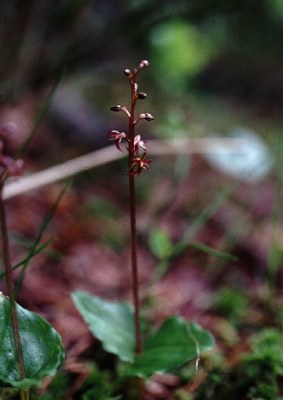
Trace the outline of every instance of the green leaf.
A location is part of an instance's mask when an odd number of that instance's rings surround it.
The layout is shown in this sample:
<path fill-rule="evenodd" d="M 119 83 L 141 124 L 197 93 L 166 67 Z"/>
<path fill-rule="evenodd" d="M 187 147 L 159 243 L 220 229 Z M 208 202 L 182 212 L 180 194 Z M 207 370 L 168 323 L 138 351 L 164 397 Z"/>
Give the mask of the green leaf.
<path fill-rule="evenodd" d="M 0 293 L 0 313 L 1 317 L 0 332 L 0 380 L 5 382 L 16 388 L 23 389 L 40 385 L 45 377 L 54 375 L 64 359 L 64 353 L 60 336 L 47 321 L 37 314 L 27 310 L 17 304 L 16 306 L 20 331 L 21 342 L 22 344 L 26 375 L 26 379 L 20 379 L 17 365 L 16 356 L 11 319 L 11 306 L 9 298 Z"/>
<path fill-rule="evenodd" d="M 165 259 L 163 260 L 161 260 L 156 267 L 153 278 L 153 283 L 156 282 L 157 282 L 164 277 L 164 276 L 167 272 L 169 270 L 170 266 L 169 260 Z"/>
<path fill-rule="evenodd" d="M 155 66 L 156 77 L 163 86 L 175 93 L 184 88 L 184 83 L 188 78 L 192 78 L 199 73 L 209 62 L 214 52 L 214 47 L 208 35 L 205 35 L 198 29 L 190 23 L 174 19 L 158 24 L 151 31 L 150 39 L 153 50 L 153 62 Z"/>
<path fill-rule="evenodd" d="M 86 292 L 81 291 L 77 291 L 72 294 L 72 298 L 78 310 L 89 327 L 89 328 L 93 335 L 101 341 L 105 351 L 112 353 L 118 356 L 122 361 L 134 362 L 134 349 L 135 343 L 133 310 L 128 303 L 113 303 L 91 295 Z"/>
<path fill-rule="evenodd" d="M 139 376 L 146 379 L 156 372 L 163 373 L 169 372 L 181 366 L 192 359 L 199 357 L 200 353 L 210 350 L 214 345 L 214 340 L 211 334 L 202 328 L 197 324 L 192 322 L 186 323 L 182 317 L 169 317 L 164 323 L 158 331 L 145 342 L 144 351 L 140 356 L 136 357 L 135 363 L 130 368 L 130 374 Z"/>
<path fill-rule="evenodd" d="M 238 261 L 238 257 L 235 256 L 231 254 L 224 252 L 218 250 L 204 244 L 200 242 L 188 242 L 188 247 L 192 247 L 205 253 L 221 259 L 223 259 L 230 260 L 235 262 Z"/>
<path fill-rule="evenodd" d="M 72 294 L 74 303 L 92 332 L 102 343 L 104 350 L 116 355 L 122 360 L 131 363 L 128 367 L 128 374 L 132 376 L 138 376 L 146 378 L 157 372 L 167 372 L 176 369 L 188 361 L 198 357 L 203 352 L 211 349 L 214 345 L 214 340 L 211 334 L 202 328 L 198 324 L 191 322 L 187 323 L 182 317 L 172 317 L 165 321 L 161 328 L 146 341 L 142 355 L 136 357 L 134 353 L 134 341 L 135 343 L 133 309 L 126 303 L 113 303 L 91 295 L 82 291 L 77 291 Z"/>
<path fill-rule="evenodd" d="M 159 229 L 155 229 L 150 232 L 149 237 L 149 245 L 150 249 L 153 254 L 154 255 L 160 259 L 162 259 L 166 258 L 170 256 L 172 251 L 172 243 L 170 238 L 168 234 L 163 230 Z"/>

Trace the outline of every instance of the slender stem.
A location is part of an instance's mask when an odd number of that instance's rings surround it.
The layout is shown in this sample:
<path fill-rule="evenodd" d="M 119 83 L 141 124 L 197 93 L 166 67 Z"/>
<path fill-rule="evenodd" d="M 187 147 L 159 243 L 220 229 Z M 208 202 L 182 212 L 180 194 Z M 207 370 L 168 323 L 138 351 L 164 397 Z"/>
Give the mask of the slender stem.
<path fill-rule="evenodd" d="M 140 321 L 140 307 L 139 292 L 138 273 L 137 250 L 136 220 L 135 191 L 135 183 L 134 176 L 130 174 L 129 178 L 130 200 L 130 213 L 131 235 L 131 253 L 132 275 L 132 289 L 134 305 L 134 311 L 135 333 L 135 350 L 137 354 L 140 354 L 142 350 L 141 342 Z"/>
<path fill-rule="evenodd" d="M 134 313 L 135 335 L 135 350 L 136 354 L 140 354 L 142 351 L 142 346 L 140 322 L 140 310 L 139 287 L 138 267 L 137 252 L 137 241 L 136 218 L 136 202 L 135 179 L 135 175 L 131 173 L 130 169 L 133 162 L 134 155 L 135 119 L 135 106 L 136 100 L 135 77 L 131 82 L 131 110 L 129 120 L 129 130 L 128 134 L 129 142 L 129 184 L 130 206 L 130 215 L 131 237 L 131 256 L 132 278 L 132 291 L 134 306 Z"/>
<path fill-rule="evenodd" d="M 13 276 L 11 262 L 8 231 L 6 218 L 6 214 L 4 202 L 2 196 L 4 182 L 3 175 L 0 179 L 0 220 L 2 240 L 2 254 L 3 262 L 6 274 L 6 282 L 7 290 L 10 302 L 11 310 L 11 318 L 14 340 L 17 363 L 19 371 L 19 376 L 21 380 L 25 378 L 25 370 L 23 354 L 17 313 L 14 292 L 15 294 L 15 289 L 13 280 Z"/>

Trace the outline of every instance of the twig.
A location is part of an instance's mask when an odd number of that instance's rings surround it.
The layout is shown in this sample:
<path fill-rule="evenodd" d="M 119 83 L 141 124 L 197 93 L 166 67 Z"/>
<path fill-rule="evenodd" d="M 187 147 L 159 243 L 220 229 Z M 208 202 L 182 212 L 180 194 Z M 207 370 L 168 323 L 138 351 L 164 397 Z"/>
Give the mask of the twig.
<path fill-rule="evenodd" d="M 6 183 L 3 192 L 3 199 L 7 199 L 24 193 L 65 179 L 85 171 L 108 163 L 119 159 L 126 156 L 126 153 L 118 152 L 111 146 L 95 151 L 36 173 L 23 177 L 17 177 L 14 181 Z M 214 153 L 226 151 L 233 152 L 237 152 L 241 151 L 241 145 L 240 141 L 236 139 L 215 138 L 185 139 L 170 141 L 165 141 L 154 140 L 150 141 L 150 151 L 151 155 L 158 155 L 195 154 L 199 154 Z"/>
<path fill-rule="evenodd" d="M 118 153 L 111 146 L 71 160 L 36 173 L 23 177 L 18 177 L 13 181 L 5 185 L 3 192 L 3 197 L 5 200 L 31 190 L 39 188 L 46 185 L 60 181 L 82 172 L 118 159 L 124 156 L 123 153 Z"/>

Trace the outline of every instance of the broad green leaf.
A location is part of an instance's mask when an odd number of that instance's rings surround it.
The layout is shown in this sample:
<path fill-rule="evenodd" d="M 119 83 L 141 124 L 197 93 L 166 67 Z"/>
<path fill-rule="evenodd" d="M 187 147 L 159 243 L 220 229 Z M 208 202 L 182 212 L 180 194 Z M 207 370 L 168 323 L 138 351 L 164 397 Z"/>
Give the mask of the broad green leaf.
<path fill-rule="evenodd" d="M 149 246 L 152 253 L 157 257 L 161 259 L 163 259 L 170 256 L 170 255 L 172 251 L 172 243 L 170 238 L 166 231 L 159 229 L 155 229 L 150 232 L 149 239 Z"/>
<path fill-rule="evenodd" d="M 45 377 L 54 375 L 64 359 L 64 353 L 60 336 L 47 321 L 37 314 L 25 309 L 17 304 L 16 306 L 19 324 L 26 374 L 26 378 L 21 380 L 18 372 L 11 320 L 11 307 L 9 299 L 0 292 L 0 380 L 5 382 L 16 388 L 23 389 L 40 385 Z"/>
<path fill-rule="evenodd" d="M 212 335 L 195 323 L 191 322 L 188 323 L 180 317 L 172 317 L 165 321 L 161 328 L 146 341 L 144 347 L 144 352 L 139 356 L 134 356 L 134 324 L 133 309 L 126 303 L 115 303 L 109 302 L 81 291 L 77 291 L 72 294 L 74 303 L 92 332 L 102 343 L 104 350 L 117 355 L 122 360 L 130 363 L 128 370 L 129 375 L 146 378 L 157 372 L 167 372 L 176 369 L 188 361 L 198 357 L 201 353 L 210 349 L 214 346 L 214 341 Z"/>
<path fill-rule="evenodd" d="M 194 358 L 198 358 L 201 353 L 210 350 L 214 345 L 214 340 L 211 334 L 202 328 L 198 324 L 191 322 L 187 323 L 182 317 L 169 317 L 164 323 L 158 331 L 145 342 L 143 353 L 137 357 L 132 367 L 130 367 L 130 374 L 146 378 L 157 372 L 164 373 L 174 370 Z"/>
<path fill-rule="evenodd" d="M 133 311 L 127 303 L 113 303 L 94 296 L 82 291 L 77 291 L 72 294 L 72 298 L 78 310 L 89 327 L 94 336 L 101 341 L 105 351 L 115 354 L 123 361 L 133 362 L 134 358 L 134 336 L 134 322 Z"/>

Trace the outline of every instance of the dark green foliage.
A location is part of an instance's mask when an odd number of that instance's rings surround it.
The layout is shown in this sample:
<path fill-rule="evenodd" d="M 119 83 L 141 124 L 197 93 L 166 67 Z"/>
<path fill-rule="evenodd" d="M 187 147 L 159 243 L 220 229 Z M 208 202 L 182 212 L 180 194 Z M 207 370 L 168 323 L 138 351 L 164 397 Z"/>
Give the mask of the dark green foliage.
<path fill-rule="evenodd" d="M 209 373 L 206 379 L 205 383 L 200 389 L 196 397 L 197 400 L 224 400 L 228 394 L 230 395 L 229 390 L 230 385 L 228 379 L 227 373 L 224 372 L 224 369 L 218 368 L 213 368 Z M 227 397 L 230 400 L 234 399 L 234 397 L 232 398 Z"/>
<path fill-rule="evenodd" d="M 95 365 L 90 365 L 90 374 L 73 396 L 76 400 L 80 399 L 81 400 L 117 400 L 121 397 L 112 394 L 118 384 L 119 377 L 115 377 L 115 382 L 113 383 L 109 372 L 99 368 Z M 40 400 L 65 400 L 70 395 L 71 379 L 70 374 L 59 372 L 54 379 L 53 379 L 46 392 L 40 396 Z"/>
<path fill-rule="evenodd" d="M 48 389 L 44 394 L 40 396 L 40 400 L 64 400 L 67 398 L 67 394 L 68 390 L 69 390 L 71 377 L 59 371 L 52 381 L 52 382 L 48 387 Z"/>
<path fill-rule="evenodd" d="M 279 395 L 279 380 L 283 373 L 282 342 L 281 333 L 275 329 L 267 329 L 253 337 L 251 341 L 251 352 L 242 357 L 241 361 L 233 368 L 215 368 L 210 371 L 204 385 L 200 389 L 196 397 L 197 400 L 220 400 L 224 399 L 235 400 L 278 400 L 282 398 Z"/>
<path fill-rule="evenodd" d="M 252 387 L 247 396 L 248 399 L 257 400 L 262 400 L 260 399 L 269 400 L 279 399 L 278 395 L 278 391 L 277 388 L 268 384 L 262 383 L 258 383 L 260 384 L 256 387 Z"/>
<path fill-rule="evenodd" d="M 101 196 L 97 196 L 89 200 L 83 209 L 82 218 L 87 218 L 91 217 L 95 219 L 98 224 L 99 228 L 99 234 L 103 242 L 115 250 L 120 251 L 126 243 L 127 239 L 125 234 L 122 228 L 121 219 L 122 216 L 120 211 L 114 203 L 107 199 Z"/>
<path fill-rule="evenodd" d="M 113 395 L 113 386 L 111 382 L 110 375 L 107 371 L 103 371 L 99 370 L 94 366 L 90 376 L 87 379 L 82 386 L 80 390 L 81 395 L 78 397 L 84 400 L 117 400 L 121 398 Z"/>
<path fill-rule="evenodd" d="M 0 400 L 9 400 L 18 399 L 19 397 L 19 391 L 14 389 L 8 388 L 3 388 L 1 389 L 0 390 Z"/>
<path fill-rule="evenodd" d="M 213 308 L 221 315 L 229 319 L 230 322 L 234 323 L 238 323 L 242 319 L 245 314 L 247 310 L 247 299 L 245 295 L 241 291 L 226 287 L 218 291 Z"/>

